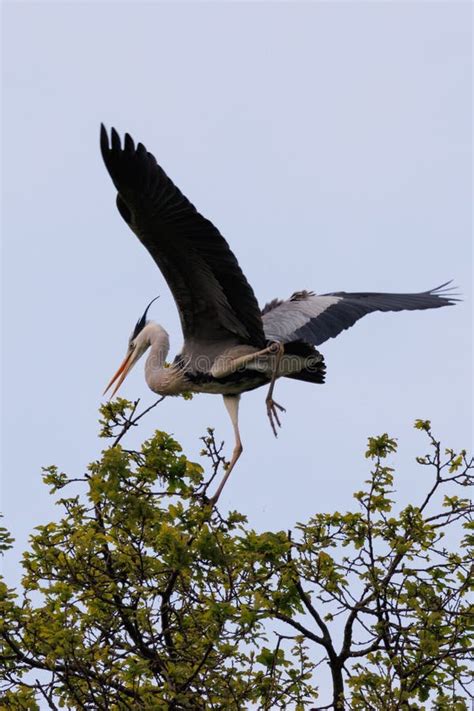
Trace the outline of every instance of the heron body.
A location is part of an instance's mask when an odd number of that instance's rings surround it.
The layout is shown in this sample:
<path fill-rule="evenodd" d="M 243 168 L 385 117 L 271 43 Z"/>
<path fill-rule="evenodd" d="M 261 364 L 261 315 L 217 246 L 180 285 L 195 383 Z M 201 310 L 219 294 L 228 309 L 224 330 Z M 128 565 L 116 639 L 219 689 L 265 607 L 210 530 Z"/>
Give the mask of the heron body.
<path fill-rule="evenodd" d="M 141 143 L 136 144 L 127 133 L 122 142 L 114 128 L 109 136 L 103 125 L 101 131 L 101 152 L 108 171 L 117 190 L 117 206 L 121 215 L 154 259 L 171 289 L 179 312 L 184 339 L 182 351 L 168 367 L 166 361 L 170 349 L 169 336 L 163 327 L 147 319 L 148 307 L 131 334 L 125 359 L 105 390 L 116 384 L 112 396 L 140 357 L 149 351 L 145 366 L 145 379 L 151 390 L 162 395 L 176 395 L 187 392 L 222 394 L 236 434 L 234 452 L 223 480 L 213 498 L 215 503 L 242 450 L 238 421 L 239 394 L 266 385 L 270 386 L 266 399 L 267 411 L 273 431 L 280 425 L 279 414 L 284 409 L 274 401 L 273 394 L 276 378 L 286 377 L 319 384 L 324 382 L 326 368 L 323 357 L 316 347 L 350 327 L 363 316 L 375 311 L 425 310 L 454 304 L 456 300 L 447 284 L 424 292 L 406 294 L 361 292 L 349 293 L 341 291 L 318 295 L 310 291 L 298 291 L 286 300 L 274 299 L 261 310 L 251 287 L 226 241 L 210 221 L 203 217 L 174 184 Z"/>
<path fill-rule="evenodd" d="M 269 383 L 272 377 L 272 355 L 262 356 L 255 361 L 249 361 L 239 368 L 221 373 L 219 369 L 225 368 L 226 361 L 233 365 L 236 359 L 259 353 L 259 349 L 248 346 L 235 346 L 227 349 L 212 361 L 204 357 L 191 367 L 182 354 L 178 355 L 170 366 L 165 365 L 170 347 L 168 334 L 163 327 L 149 320 L 138 336 L 137 350 L 150 350 L 145 364 L 145 379 L 150 389 L 160 395 L 178 395 L 188 392 L 230 395 L 237 395 Z M 322 380 L 324 376 L 324 366 L 321 355 L 314 352 L 311 358 L 288 353 L 282 356 L 279 369 L 279 375 L 298 375 L 306 369 L 314 368 L 313 377 Z"/>

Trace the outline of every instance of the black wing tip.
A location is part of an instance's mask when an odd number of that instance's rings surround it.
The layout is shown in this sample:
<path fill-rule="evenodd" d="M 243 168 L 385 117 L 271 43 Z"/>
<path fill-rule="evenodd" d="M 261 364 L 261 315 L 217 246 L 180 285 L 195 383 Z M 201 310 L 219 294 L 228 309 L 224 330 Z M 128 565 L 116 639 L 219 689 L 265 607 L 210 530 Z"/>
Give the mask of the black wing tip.
<path fill-rule="evenodd" d="M 122 151 L 122 143 L 118 132 L 115 127 L 111 127 L 110 132 L 110 139 L 109 136 L 109 132 L 103 122 L 101 122 L 100 127 L 100 145 L 103 150 L 115 150 Z M 133 145 L 132 137 L 127 133 L 125 134 L 124 147 L 131 141 Z"/>
<path fill-rule="evenodd" d="M 113 127 L 111 129 L 111 141 L 112 149 L 115 151 L 119 152 L 122 150 L 121 141 L 118 131 Z"/>
<path fill-rule="evenodd" d="M 124 151 L 128 152 L 129 153 L 134 153 L 135 151 L 135 146 L 134 141 L 130 134 L 127 131 L 124 136 Z"/>
<path fill-rule="evenodd" d="M 107 129 L 103 123 L 101 123 L 100 128 L 100 146 L 102 155 L 105 160 L 105 156 L 109 150 L 109 142 Z"/>
<path fill-rule="evenodd" d="M 119 192 L 127 186 L 136 188 L 145 189 L 149 181 L 152 167 L 156 162 L 152 155 L 147 152 L 142 143 L 136 145 L 130 133 L 126 132 L 122 140 L 116 128 L 112 126 L 109 131 L 102 122 L 100 128 L 100 150 L 105 165 L 116 187 Z"/>
<path fill-rule="evenodd" d="M 121 140 L 118 131 L 112 126 L 110 132 L 110 138 L 109 133 L 104 123 L 101 123 L 100 128 L 100 144 L 101 152 L 105 162 L 107 163 L 107 158 L 113 153 L 121 153 L 122 149 Z"/>
<path fill-rule="evenodd" d="M 118 132 L 115 127 L 111 127 L 110 134 L 104 123 L 100 123 L 100 145 L 102 154 L 105 159 L 112 154 L 121 154 L 125 153 L 129 156 L 137 156 L 140 158 L 151 159 L 156 162 L 152 154 L 149 153 L 143 143 L 140 142 L 136 144 L 130 133 L 126 132 L 122 141 Z"/>
<path fill-rule="evenodd" d="M 438 286 L 431 289 L 425 293 L 431 296 L 437 297 L 442 300 L 446 302 L 444 305 L 454 305 L 459 302 L 463 300 L 460 294 L 456 285 L 453 285 L 453 279 L 451 279 Z"/>

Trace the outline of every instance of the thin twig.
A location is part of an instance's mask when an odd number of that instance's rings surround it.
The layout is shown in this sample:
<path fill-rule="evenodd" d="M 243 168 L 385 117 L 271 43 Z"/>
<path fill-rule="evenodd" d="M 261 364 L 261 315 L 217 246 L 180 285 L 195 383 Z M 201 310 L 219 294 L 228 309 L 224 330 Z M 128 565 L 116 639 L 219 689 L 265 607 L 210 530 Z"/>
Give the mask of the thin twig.
<path fill-rule="evenodd" d="M 158 404 L 164 400 L 166 396 L 161 396 L 161 397 L 137 416 L 138 417 L 132 418 L 135 412 L 139 402 L 139 399 L 135 402 L 131 413 L 129 418 L 125 422 L 123 426 L 122 430 L 119 434 L 115 439 L 112 445 L 113 448 L 118 444 L 127 432 L 132 426 L 136 426 L 138 421 L 145 415 L 158 405 Z"/>

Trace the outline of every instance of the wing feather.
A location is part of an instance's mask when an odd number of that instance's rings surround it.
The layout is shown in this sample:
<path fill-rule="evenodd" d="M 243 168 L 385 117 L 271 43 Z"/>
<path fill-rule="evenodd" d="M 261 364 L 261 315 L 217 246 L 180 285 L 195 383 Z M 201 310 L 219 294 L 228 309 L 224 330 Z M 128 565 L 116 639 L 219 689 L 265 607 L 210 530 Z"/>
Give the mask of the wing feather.
<path fill-rule="evenodd" d="M 264 308 L 262 314 L 266 339 L 287 342 L 301 340 L 317 346 L 352 326 L 363 316 L 376 311 L 380 312 L 429 309 L 452 305 L 458 301 L 448 282 L 438 287 L 421 293 L 393 293 L 359 292 L 355 293 L 339 292 L 317 295 L 311 292 L 300 292 L 293 295 L 289 300 L 283 301 L 274 300 Z"/>
<path fill-rule="evenodd" d="M 233 339 L 238 342 L 261 346 L 265 343 L 261 314 L 255 296 L 227 242 L 211 222 L 202 216 L 173 183 L 141 142 L 136 145 L 130 135 L 125 133 L 123 145 L 117 132 L 112 127 L 110 139 L 103 124 L 101 130 L 101 152 L 108 171 L 118 191 L 117 206 L 121 215 L 138 237 L 158 265 L 172 292 L 179 311 L 185 342 L 204 343 Z"/>

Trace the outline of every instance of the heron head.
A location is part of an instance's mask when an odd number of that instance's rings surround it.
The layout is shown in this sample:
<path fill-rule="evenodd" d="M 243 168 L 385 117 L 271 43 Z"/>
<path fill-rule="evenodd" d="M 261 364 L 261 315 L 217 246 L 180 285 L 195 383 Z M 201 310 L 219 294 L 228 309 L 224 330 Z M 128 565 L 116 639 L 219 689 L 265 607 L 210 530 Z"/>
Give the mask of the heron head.
<path fill-rule="evenodd" d="M 142 316 L 137 322 L 129 338 L 126 355 L 118 369 L 108 384 L 103 394 L 105 395 L 110 388 L 116 383 L 113 391 L 110 396 L 112 398 L 115 394 L 133 367 L 150 346 L 150 342 L 145 329 L 147 325 L 147 315 L 150 305 L 160 297 L 155 297 L 147 306 Z"/>

